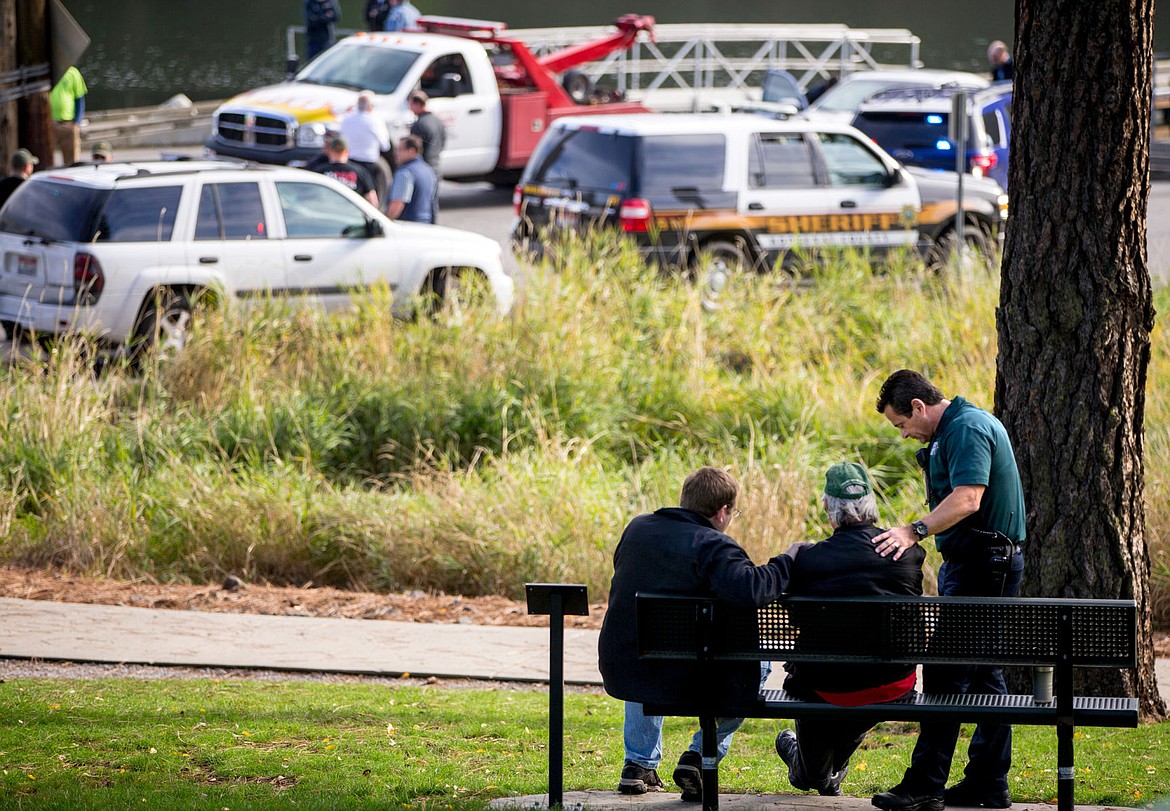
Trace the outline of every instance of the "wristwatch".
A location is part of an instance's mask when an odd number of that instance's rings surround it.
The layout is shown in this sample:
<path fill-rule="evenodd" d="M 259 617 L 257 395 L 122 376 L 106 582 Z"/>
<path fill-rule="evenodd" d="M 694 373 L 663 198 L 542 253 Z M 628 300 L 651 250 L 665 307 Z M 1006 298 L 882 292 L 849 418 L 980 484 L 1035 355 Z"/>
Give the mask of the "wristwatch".
<path fill-rule="evenodd" d="M 915 520 L 910 525 L 910 526 L 918 540 L 924 540 L 930 534 L 927 525 L 921 520 Z"/>

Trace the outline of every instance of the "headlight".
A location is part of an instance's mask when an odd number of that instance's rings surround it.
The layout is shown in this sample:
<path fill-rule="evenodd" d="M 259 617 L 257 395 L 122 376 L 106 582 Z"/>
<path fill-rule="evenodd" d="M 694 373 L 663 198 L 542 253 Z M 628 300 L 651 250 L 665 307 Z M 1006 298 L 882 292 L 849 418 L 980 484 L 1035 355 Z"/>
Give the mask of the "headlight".
<path fill-rule="evenodd" d="M 1009 201 L 1009 196 L 1005 193 L 997 196 L 997 206 L 999 213 L 1000 219 L 1005 221 L 1008 217 Z"/>
<path fill-rule="evenodd" d="M 325 135 L 327 128 L 325 124 L 320 122 L 300 125 L 296 132 L 296 143 L 298 147 L 306 147 L 323 148 Z"/>

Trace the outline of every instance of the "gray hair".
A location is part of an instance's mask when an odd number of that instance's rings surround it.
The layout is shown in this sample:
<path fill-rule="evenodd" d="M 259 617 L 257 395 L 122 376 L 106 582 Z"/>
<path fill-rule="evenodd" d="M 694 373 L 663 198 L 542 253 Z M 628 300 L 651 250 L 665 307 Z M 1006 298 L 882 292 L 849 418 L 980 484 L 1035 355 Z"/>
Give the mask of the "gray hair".
<path fill-rule="evenodd" d="M 823 504 L 831 524 L 839 526 L 868 523 L 876 523 L 879 516 L 875 497 L 873 492 L 859 498 L 853 499 L 842 499 L 822 493 Z"/>

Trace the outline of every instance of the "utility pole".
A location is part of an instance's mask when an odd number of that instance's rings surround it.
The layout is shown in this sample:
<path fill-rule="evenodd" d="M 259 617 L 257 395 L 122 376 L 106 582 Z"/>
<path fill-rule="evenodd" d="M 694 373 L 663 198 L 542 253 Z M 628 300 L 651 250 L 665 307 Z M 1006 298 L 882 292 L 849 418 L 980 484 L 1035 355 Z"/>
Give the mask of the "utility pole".
<path fill-rule="evenodd" d="M 51 88 L 49 26 L 47 0 L 0 0 L 0 4 L 15 6 L 14 48 L 7 52 L 16 54 L 16 70 L 21 74 L 16 85 L 24 90 L 17 102 L 17 145 L 28 149 L 43 162 L 42 166 L 50 166 L 54 163 L 52 123 L 49 94 Z M 6 150 L 5 159 L 14 151 L 14 147 Z"/>
<path fill-rule="evenodd" d="M 8 158 L 17 147 L 17 107 L 15 98 L 11 98 L 16 77 L 16 23 L 15 0 L 0 0 L 0 161 L 7 163 Z M 7 175 L 7 166 L 0 167 L 0 175 Z"/>

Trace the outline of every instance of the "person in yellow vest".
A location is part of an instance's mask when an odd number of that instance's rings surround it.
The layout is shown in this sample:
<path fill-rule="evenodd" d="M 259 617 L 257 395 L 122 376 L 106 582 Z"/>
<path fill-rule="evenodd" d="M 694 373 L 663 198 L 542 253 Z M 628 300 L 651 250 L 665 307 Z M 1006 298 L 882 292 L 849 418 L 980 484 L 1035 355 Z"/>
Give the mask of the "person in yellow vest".
<path fill-rule="evenodd" d="M 50 92 L 50 103 L 53 125 L 55 145 L 62 155 L 62 164 L 70 165 L 78 160 L 80 152 L 80 127 L 84 118 L 85 96 L 88 90 L 84 80 L 77 68 L 70 66 Z"/>

